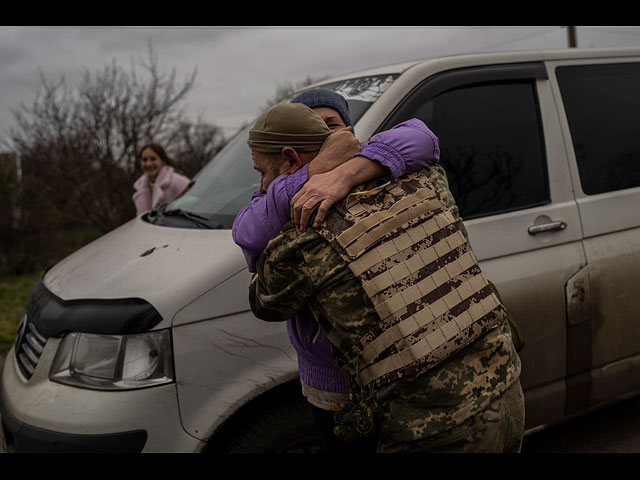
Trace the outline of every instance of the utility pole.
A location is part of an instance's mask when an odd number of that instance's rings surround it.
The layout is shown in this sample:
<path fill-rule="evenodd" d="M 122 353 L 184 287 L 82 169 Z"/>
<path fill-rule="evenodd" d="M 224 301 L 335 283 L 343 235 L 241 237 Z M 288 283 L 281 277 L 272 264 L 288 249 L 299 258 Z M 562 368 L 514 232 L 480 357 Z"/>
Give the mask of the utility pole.
<path fill-rule="evenodd" d="M 574 26 L 567 26 L 567 28 L 569 48 L 573 48 L 577 47 L 576 34 L 576 27 Z"/>

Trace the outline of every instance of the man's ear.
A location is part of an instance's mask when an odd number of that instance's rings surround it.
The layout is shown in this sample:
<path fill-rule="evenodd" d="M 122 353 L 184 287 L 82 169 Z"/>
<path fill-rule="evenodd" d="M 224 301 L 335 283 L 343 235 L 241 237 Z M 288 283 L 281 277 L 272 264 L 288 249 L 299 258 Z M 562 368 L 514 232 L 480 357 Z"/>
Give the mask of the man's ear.
<path fill-rule="evenodd" d="M 295 149 L 291 147 L 284 147 L 281 153 L 280 174 L 290 174 L 295 172 L 302 167 L 303 163 L 301 157 Z"/>

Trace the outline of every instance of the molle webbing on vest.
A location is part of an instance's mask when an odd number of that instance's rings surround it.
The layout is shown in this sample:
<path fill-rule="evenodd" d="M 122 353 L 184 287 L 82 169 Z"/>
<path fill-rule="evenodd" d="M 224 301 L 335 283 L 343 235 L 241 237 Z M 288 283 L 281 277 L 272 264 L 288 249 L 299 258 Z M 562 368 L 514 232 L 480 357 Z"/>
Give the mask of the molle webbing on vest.
<path fill-rule="evenodd" d="M 363 386 L 375 381 L 380 386 L 402 377 L 412 378 L 431 368 L 471 343 L 505 318 L 505 310 L 480 270 L 478 263 L 461 230 L 458 221 L 443 202 L 425 173 L 417 172 L 402 178 L 396 183 L 353 194 L 330 210 L 325 225 L 317 232 L 328 240 L 346 262 L 373 303 L 381 321 L 370 329 L 357 343 L 338 360 L 338 364 L 359 372 L 359 380 Z"/>

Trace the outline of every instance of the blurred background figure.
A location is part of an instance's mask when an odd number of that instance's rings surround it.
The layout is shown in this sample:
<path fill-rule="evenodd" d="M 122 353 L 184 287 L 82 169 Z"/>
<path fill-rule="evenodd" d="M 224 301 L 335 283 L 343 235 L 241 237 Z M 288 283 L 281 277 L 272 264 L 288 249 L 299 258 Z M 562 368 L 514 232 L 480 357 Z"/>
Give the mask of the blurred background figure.
<path fill-rule="evenodd" d="M 179 196 L 188 185 L 190 180 L 185 176 L 176 171 L 164 148 L 158 144 L 150 143 L 142 148 L 139 156 L 143 175 L 135 181 L 133 198 L 137 215 L 147 212 L 160 203 L 169 203 Z"/>

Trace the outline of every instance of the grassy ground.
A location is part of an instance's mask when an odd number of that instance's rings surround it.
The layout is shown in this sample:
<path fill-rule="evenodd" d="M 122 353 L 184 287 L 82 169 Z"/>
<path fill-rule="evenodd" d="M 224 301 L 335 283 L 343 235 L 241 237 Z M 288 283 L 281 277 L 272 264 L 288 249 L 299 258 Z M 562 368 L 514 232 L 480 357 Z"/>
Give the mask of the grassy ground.
<path fill-rule="evenodd" d="M 26 301 L 31 290 L 42 274 L 36 273 L 7 278 L 0 280 L 0 356 L 8 351 L 13 344 L 18 325 L 25 312 Z"/>

